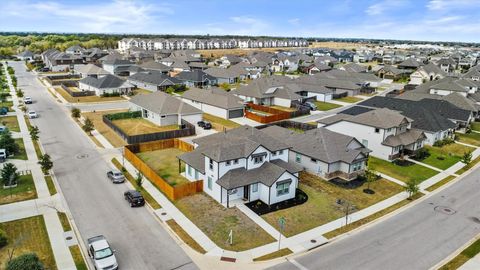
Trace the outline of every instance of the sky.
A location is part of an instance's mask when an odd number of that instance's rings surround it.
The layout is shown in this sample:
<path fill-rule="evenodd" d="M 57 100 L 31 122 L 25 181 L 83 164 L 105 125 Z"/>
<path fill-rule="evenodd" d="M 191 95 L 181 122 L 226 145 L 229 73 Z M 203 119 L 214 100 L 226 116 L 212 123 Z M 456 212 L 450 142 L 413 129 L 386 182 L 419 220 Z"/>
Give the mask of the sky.
<path fill-rule="evenodd" d="M 243 35 L 265 35 L 269 36 L 398 39 L 440 41 L 480 42 L 480 0 L 294 0 L 114 0 L 53 0 L 49 1 L 29 0 L 1 0 L 0 9 L 0 31 L 21 31 L 85 33 L 172 34 L 201 34 L 220 35 L 224 34 Z"/>

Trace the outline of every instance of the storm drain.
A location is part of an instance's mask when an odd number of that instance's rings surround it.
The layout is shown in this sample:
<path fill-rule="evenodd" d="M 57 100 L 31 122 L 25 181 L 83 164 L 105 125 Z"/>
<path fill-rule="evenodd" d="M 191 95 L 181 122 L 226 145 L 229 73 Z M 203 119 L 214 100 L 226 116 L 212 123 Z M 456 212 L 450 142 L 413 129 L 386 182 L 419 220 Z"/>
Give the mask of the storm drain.
<path fill-rule="evenodd" d="M 480 219 L 477 217 L 470 217 L 471 220 L 476 223 L 480 224 Z"/>
<path fill-rule="evenodd" d="M 76 155 L 76 158 L 79 159 L 84 159 L 89 157 L 89 155 L 87 154 L 80 154 Z"/>
<path fill-rule="evenodd" d="M 452 215 L 456 213 L 456 211 L 451 208 L 444 206 L 438 206 L 434 208 L 435 211 L 441 213 L 448 215 Z"/>

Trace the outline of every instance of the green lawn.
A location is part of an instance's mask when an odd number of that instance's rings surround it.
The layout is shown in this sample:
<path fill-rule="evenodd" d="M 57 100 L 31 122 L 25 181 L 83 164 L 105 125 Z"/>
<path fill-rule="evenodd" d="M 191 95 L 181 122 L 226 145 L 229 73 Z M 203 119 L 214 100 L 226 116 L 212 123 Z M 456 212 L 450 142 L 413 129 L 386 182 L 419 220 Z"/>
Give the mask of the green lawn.
<path fill-rule="evenodd" d="M 44 176 L 44 178 L 46 182 L 50 195 L 54 196 L 57 192 L 51 176 Z"/>
<path fill-rule="evenodd" d="M 0 223 L 0 228 L 6 232 L 8 239 L 8 245 L 0 249 L 0 262 L 2 262 L 2 268 L 8 259 L 8 252 L 15 248 L 14 253 L 14 257 L 27 253 L 33 252 L 37 254 L 41 262 L 44 264 L 45 268 L 50 270 L 57 269 L 55 261 L 43 216 L 36 216 L 28 218 L 8 222 Z"/>
<path fill-rule="evenodd" d="M 479 131 L 480 133 L 480 122 L 474 122 L 472 123 L 471 124 L 471 129 L 477 131 Z"/>
<path fill-rule="evenodd" d="M 470 162 L 470 163 L 466 165 L 462 168 L 455 172 L 455 174 L 459 174 L 459 175 L 465 172 L 473 167 L 478 163 L 480 162 L 480 156 L 478 157 Z"/>
<path fill-rule="evenodd" d="M 27 154 L 26 152 L 24 143 L 22 138 L 18 138 L 14 139 L 17 144 L 18 144 L 19 148 L 19 152 L 16 154 L 8 158 L 24 160 L 28 160 Z"/>
<path fill-rule="evenodd" d="M 308 198 L 307 202 L 301 205 L 269 213 L 262 216 L 266 221 L 276 228 L 278 228 L 278 219 L 283 216 L 287 222 L 284 233 L 288 237 L 314 228 L 344 216 L 344 207 L 337 204 L 337 200 L 340 199 L 348 201 L 358 210 L 365 208 L 403 191 L 401 186 L 384 179 L 380 179 L 369 187 L 376 192 L 370 195 L 363 192 L 367 185 L 365 184 L 355 188 L 347 188 L 336 185 L 311 174 L 301 172 L 299 188 L 307 194 Z"/>
<path fill-rule="evenodd" d="M 335 103 L 324 102 L 316 101 L 314 102 L 317 107 L 317 110 L 322 111 L 326 111 L 341 107 L 342 107 L 342 105 L 334 104 Z"/>
<path fill-rule="evenodd" d="M 222 249 L 234 251 L 242 251 L 274 242 L 276 240 L 268 234 L 258 225 L 236 208 L 226 208 L 215 201 L 208 195 L 204 193 L 198 193 L 194 195 L 185 197 L 176 201 L 175 204 L 180 211 L 188 218 L 214 242 Z M 231 246 L 227 240 L 231 229 L 233 232 L 233 243 Z"/>
<path fill-rule="evenodd" d="M 480 146 L 480 133 L 472 132 L 468 134 L 464 134 L 456 133 L 456 135 L 457 137 L 460 142 L 476 146 Z"/>
<path fill-rule="evenodd" d="M 410 180 L 414 180 L 419 183 L 437 174 L 438 172 L 423 166 L 417 164 L 413 164 L 408 166 L 400 166 L 388 161 L 377 158 L 370 156 L 369 159 L 369 165 L 372 169 L 372 170 L 380 172 L 404 182 L 409 182 Z"/>
<path fill-rule="evenodd" d="M 439 270 L 452 270 L 457 269 L 459 268 L 469 260 L 473 258 L 478 254 L 480 253 L 480 239 L 479 239 L 469 246 L 453 259 L 451 261 L 439 268 Z"/>
<path fill-rule="evenodd" d="M 225 127 L 226 130 L 236 128 L 240 126 L 242 126 L 241 125 L 237 123 L 230 120 L 224 119 L 220 117 L 215 116 L 205 113 L 203 115 L 203 119 L 210 122 L 215 130 L 219 131 L 223 131 Z"/>
<path fill-rule="evenodd" d="M 18 121 L 16 116 L 2 116 L 4 117 L 0 117 L 0 123 L 8 128 L 10 131 L 15 132 L 20 132 L 20 129 Z"/>
<path fill-rule="evenodd" d="M 455 176 L 451 175 L 449 175 L 440 181 L 431 186 L 425 189 L 428 191 L 431 192 L 444 185 L 456 178 Z"/>
<path fill-rule="evenodd" d="M 453 143 L 452 144 L 446 145 L 442 147 L 426 146 L 424 147 L 430 152 L 430 156 L 425 159 L 420 161 L 421 162 L 435 167 L 443 170 L 447 169 L 461 160 L 463 153 L 470 152 L 476 149 L 459 144 Z"/>
<path fill-rule="evenodd" d="M 161 177 L 168 182 L 172 186 L 178 185 L 190 182 L 186 178 L 180 175 L 179 170 L 179 162 L 176 157 L 184 153 L 184 152 L 176 148 L 170 148 L 166 149 L 145 152 L 137 153 L 137 156 L 141 159 Z M 185 164 L 183 162 L 181 166 L 181 171 L 184 171 Z"/>
<path fill-rule="evenodd" d="M 0 205 L 5 204 L 21 201 L 33 199 L 37 198 L 37 194 L 33 180 L 33 178 L 31 174 L 27 175 L 20 176 L 17 185 L 17 187 L 9 189 L 0 188 Z"/>
<path fill-rule="evenodd" d="M 338 99 L 334 99 L 337 101 L 349 103 L 355 103 L 363 100 L 364 99 L 352 96 L 346 96 L 348 97 L 343 97 Z"/>

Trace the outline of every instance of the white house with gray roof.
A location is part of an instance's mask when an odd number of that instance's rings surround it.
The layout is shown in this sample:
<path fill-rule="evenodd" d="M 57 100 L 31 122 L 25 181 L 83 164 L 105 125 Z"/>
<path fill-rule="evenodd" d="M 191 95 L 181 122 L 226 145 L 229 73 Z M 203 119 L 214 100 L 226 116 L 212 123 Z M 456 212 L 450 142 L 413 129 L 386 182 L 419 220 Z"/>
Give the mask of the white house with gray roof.
<path fill-rule="evenodd" d="M 232 94 L 216 87 L 212 87 L 208 89 L 191 88 L 183 94 L 181 98 L 184 102 L 193 106 L 201 110 L 206 113 L 219 117 L 226 119 L 236 118 L 243 117 L 244 113 L 244 107 L 243 100 L 236 96 Z"/>
<path fill-rule="evenodd" d="M 88 76 L 84 78 L 79 81 L 79 89 L 83 91 L 94 91 L 97 96 L 100 96 L 105 94 L 109 94 L 118 93 L 123 95 L 129 93 L 134 87 L 133 85 L 126 81 L 114 75 L 109 74 L 104 76 L 98 77 L 94 77 Z"/>
<path fill-rule="evenodd" d="M 203 191 L 224 206 L 229 207 L 235 202 L 244 203 L 259 200 L 270 205 L 294 198 L 298 184 L 298 174 L 302 168 L 288 161 L 289 151 L 289 146 L 280 140 L 272 137 L 260 130 L 249 126 L 243 126 L 235 129 L 199 138 L 193 140 L 196 149 L 177 157 L 185 163 L 185 177 L 191 181 L 203 180 Z"/>
<path fill-rule="evenodd" d="M 180 125 L 182 120 L 184 120 L 194 125 L 203 119 L 202 111 L 175 98 L 170 95 L 160 91 L 149 94 L 137 95 L 130 99 L 130 111 L 141 111 L 143 118 L 159 126 L 176 125 Z"/>

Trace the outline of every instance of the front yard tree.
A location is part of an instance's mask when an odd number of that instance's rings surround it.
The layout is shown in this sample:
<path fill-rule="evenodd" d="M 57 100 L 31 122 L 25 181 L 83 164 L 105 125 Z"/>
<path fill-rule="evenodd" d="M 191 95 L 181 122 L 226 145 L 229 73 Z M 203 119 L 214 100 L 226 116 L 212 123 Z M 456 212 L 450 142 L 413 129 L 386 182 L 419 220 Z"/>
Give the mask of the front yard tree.
<path fill-rule="evenodd" d="M 370 188 L 370 184 L 378 180 L 377 173 L 376 175 L 375 171 L 371 170 L 367 168 L 367 169 L 365 172 L 365 180 L 367 183 L 367 187 L 364 191 L 365 193 L 370 194 L 374 194 L 375 192 L 371 189 Z"/>
<path fill-rule="evenodd" d="M 40 134 L 39 128 L 36 126 L 31 126 L 29 129 L 29 131 L 32 141 L 38 141 L 39 137 L 39 132 Z"/>
<path fill-rule="evenodd" d="M 8 262 L 6 266 L 6 270 L 23 270 L 27 269 L 32 270 L 44 270 L 45 268 L 42 263 L 38 257 L 35 253 L 27 253 L 19 256 Z"/>
<path fill-rule="evenodd" d="M 405 191 L 409 193 L 409 198 L 411 198 L 419 192 L 419 188 L 420 189 L 418 184 L 417 181 L 416 181 L 412 179 L 413 180 L 411 180 L 407 182 L 405 187 Z"/>
<path fill-rule="evenodd" d="M 3 132 L 0 136 L 0 149 L 5 149 L 7 153 L 7 155 L 18 153 L 19 149 L 19 147 L 18 145 L 12 137 L 11 133 L 8 130 L 7 132 Z"/>
<path fill-rule="evenodd" d="M 17 168 L 14 164 L 10 163 L 6 163 L 3 167 L 0 172 L 2 179 L 3 185 L 6 186 L 16 185 L 19 177 L 18 171 L 17 173 Z"/>
<path fill-rule="evenodd" d="M 25 115 L 28 109 L 24 104 L 22 107 L 21 105 L 21 110 Z"/>
<path fill-rule="evenodd" d="M 78 108 L 75 107 L 71 109 L 71 116 L 76 119 L 80 118 L 81 114 L 81 112 L 79 108 Z"/>
<path fill-rule="evenodd" d="M 472 152 L 468 152 L 464 153 L 461 160 L 463 163 L 468 165 L 471 162 L 472 158 Z"/>
<path fill-rule="evenodd" d="M 41 156 L 38 162 L 38 163 L 41 167 L 42 170 L 44 174 L 48 174 L 48 171 L 53 168 L 53 162 L 51 161 L 51 157 L 47 154 L 45 154 Z"/>
<path fill-rule="evenodd" d="M 92 131 L 94 130 L 94 125 L 90 118 L 86 118 L 85 122 L 82 128 L 83 128 L 83 130 L 91 135 L 92 135 L 91 132 Z"/>
<path fill-rule="evenodd" d="M 135 180 L 138 187 L 141 188 L 143 183 L 143 174 L 139 171 L 137 171 L 136 179 Z"/>

